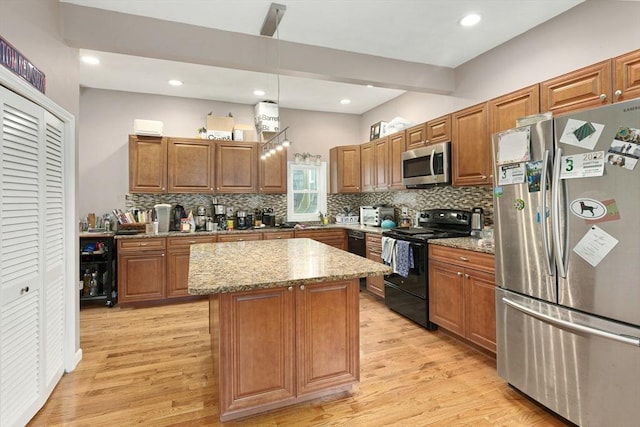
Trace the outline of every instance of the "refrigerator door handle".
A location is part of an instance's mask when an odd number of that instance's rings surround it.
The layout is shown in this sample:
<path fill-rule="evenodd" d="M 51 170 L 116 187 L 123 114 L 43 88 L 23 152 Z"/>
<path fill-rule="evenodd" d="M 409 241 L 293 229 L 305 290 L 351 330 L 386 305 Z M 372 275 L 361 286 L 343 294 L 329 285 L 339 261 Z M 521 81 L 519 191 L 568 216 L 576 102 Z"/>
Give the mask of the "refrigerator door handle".
<path fill-rule="evenodd" d="M 618 342 L 635 346 L 640 348 L 640 338 L 623 336 L 602 330 L 575 323 L 570 322 L 547 315 L 534 310 L 503 297 L 502 302 L 511 307 L 547 323 L 572 331 L 580 332 L 589 334 L 612 340 Z"/>
<path fill-rule="evenodd" d="M 548 275 L 552 276 L 554 274 L 552 265 L 553 261 L 553 255 L 549 241 L 549 234 L 547 228 L 547 184 L 548 178 L 550 161 L 549 163 L 550 151 L 545 149 L 543 160 L 541 182 L 541 212 L 539 212 L 542 231 L 543 246 L 545 254 L 545 262 Z"/>
<path fill-rule="evenodd" d="M 566 279 L 567 272 L 568 251 L 562 252 L 563 246 L 566 251 L 568 244 L 568 235 L 565 224 L 564 237 L 562 240 L 563 234 L 561 231 L 561 225 L 562 219 L 560 216 L 560 197 L 561 181 L 562 181 L 564 193 L 566 196 L 566 181 L 560 179 L 562 163 L 562 149 L 558 148 L 556 151 L 554 168 L 553 172 L 552 193 L 552 214 L 551 212 L 555 258 L 559 276 Z M 566 208 L 565 210 L 565 222 L 566 224 Z M 564 242 L 564 246 L 561 243 Z"/>

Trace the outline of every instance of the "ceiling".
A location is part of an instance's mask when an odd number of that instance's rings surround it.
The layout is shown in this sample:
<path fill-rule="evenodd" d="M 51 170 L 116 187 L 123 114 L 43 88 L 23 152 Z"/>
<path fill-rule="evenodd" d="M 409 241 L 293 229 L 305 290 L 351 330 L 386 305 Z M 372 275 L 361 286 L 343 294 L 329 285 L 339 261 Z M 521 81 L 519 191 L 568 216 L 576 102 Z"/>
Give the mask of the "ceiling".
<path fill-rule="evenodd" d="M 251 104 L 264 99 L 279 100 L 282 108 L 361 114 L 404 93 L 408 78 L 403 71 L 407 67 L 424 67 L 424 75 L 432 71 L 452 75 L 456 67 L 577 5 L 583 0 L 275 0 L 287 7 L 278 31 L 274 36 L 278 66 L 261 69 L 259 59 L 244 67 L 234 63 L 231 67 L 213 66 L 184 58 L 179 49 L 167 49 L 160 55 L 130 55 L 125 48 L 112 48 L 104 38 L 99 42 L 75 38 L 71 44 L 80 48 L 80 54 L 93 54 L 102 60 L 99 66 L 80 65 L 80 85 L 86 87 L 157 94 Z M 266 37 L 259 34 L 271 2 L 266 0 L 59 0 L 69 8 L 83 6 L 127 14 L 224 31 L 225 40 L 246 42 L 248 36 L 259 43 Z M 301 72 L 280 64 L 280 47 L 286 44 L 300 52 L 317 48 L 328 55 L 321 73 Z M 365 86 L 370 79 L 361 71 L 362 79 L 349 73 L 351 54 L 354 61 L 382 61 L 380 69 L 392 69 L 372 87 Z M 480 14 L 483 20 L 475 27 L 462 28 L 457 21 L 470 11 Z M 423 88 L 408 89 L 437 93 L 451 93 L 452 86 L 430 83 Z M 168 85 L 169 78 L 185 82 L 180 88 Z M 252 94 L 259 87 L 267 92 L 259 98 Z M 121 34 L 114 31 L 112 36 L 115 47 Z M 338 101 L 348 97 L 352 102 L 345 106 Z M 82 24 L 69 19 L 63 26 Z M 86 12 L 98 12 L 93 9 L 80 8 Z M 332 65 L 331 57 L 340 58 Z M 165 22 L 168 31 L 174 27 Z M 251 59 L 241 58 L 247 65 Z M 293 56 L 286 56 L 293 63 Z"/>

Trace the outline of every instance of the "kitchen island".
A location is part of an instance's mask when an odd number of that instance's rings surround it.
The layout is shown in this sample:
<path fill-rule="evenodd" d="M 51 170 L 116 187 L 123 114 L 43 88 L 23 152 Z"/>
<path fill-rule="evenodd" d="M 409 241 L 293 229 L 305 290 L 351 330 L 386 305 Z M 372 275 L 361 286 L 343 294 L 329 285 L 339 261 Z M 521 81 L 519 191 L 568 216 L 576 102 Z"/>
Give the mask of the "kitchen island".
<path fill-rule="evenodd" d="M 309 239 L 295 239 L 199 244 L 191 246 L 188 288 L 192 295 L 209 295 L 210 329 L 215 376 L 219 385 L 220 419 L 225 421 L 258 413 L 350 389 L 359 379 L 359 278 L 377 276 L 390 273 L 390 267 Z"/>

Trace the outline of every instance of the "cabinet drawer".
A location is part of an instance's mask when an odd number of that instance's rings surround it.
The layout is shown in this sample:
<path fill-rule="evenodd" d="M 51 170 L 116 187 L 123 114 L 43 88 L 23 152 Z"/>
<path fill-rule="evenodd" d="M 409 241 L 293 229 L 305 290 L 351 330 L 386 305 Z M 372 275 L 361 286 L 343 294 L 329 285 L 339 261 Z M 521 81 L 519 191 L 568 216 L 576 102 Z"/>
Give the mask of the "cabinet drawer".
<path fill-rule="evenodd" d="M 345 229 L 338 229 L 336 230 L 295 230 L 295 238 L 309 238 L 321 241 L 327 240 L 340 239 L 345 239 Z"/>
<path fill-rule="evenodd" d="M 165 249 L 166 245 L 166 238 L 145 238 L 143 239 L 130 239 L 118 240 L 118 250 L 120 253 L 125 252 L 136 252 L 140 250 L 161 250 Z"/>
<path fill-rule="evenodd" d="M 169 249 L 177 249 L 188 248 L 191 244 L 202 243 L 214 243 L 216 240 L 216 236 L 186 236 L 182 237 L 167 237 L 167 245 Z"/>
<path fill-rule="evenodd" d="M 367 233 L 366 236 L 366 246 L 367 250 L 369 250 L 381 253 L 382 249 L 381 238 L 381 236 L 376 234 Z"/>
<path fill-rule="evenodd" d="M 453 248 L 430 244 L 428 249 L 429 253 L 429 258 L 440 261 L 465 267 L 473 268 L 490 273 L 494 273 L 494 255 L 462 249 Z"/>
<path fill-rule="evenodd" d="M 220 242 L 234 242 L 249 241 L 262 240 L 262 233 L 240 233 L 236 234 L 230 234 L 222 235 L 218 236 L 217 241 Z"/>
<path fill-rule="evenodd" d="M 280 232 L 264 232 L 263 235 L 263 240 L 283 239 L 287 239 L 294 238 L 294 231 L 284 231 Z"/>

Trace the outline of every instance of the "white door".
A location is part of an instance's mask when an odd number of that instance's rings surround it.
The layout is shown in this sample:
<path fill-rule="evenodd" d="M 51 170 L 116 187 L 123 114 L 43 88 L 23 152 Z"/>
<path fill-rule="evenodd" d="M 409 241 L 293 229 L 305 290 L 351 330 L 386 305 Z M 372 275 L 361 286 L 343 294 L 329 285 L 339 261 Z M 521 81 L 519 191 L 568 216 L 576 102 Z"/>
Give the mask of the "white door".
<path fill-rule="evenodd" d="M 0 86 L 0 183 L 2 190 L 0 194 L 0 426 L 25 425 L 42 405 L 48 394 L 47 388 L 52 389 L 62 373 L 63 325 L 63 269 L 62 240 L 63 194 L 60 182 L 62 168 L 60 122 L 53 117 L 46 116 L 42 108 Z M 46 233 L 44 225 L 51 226 Z"/>

